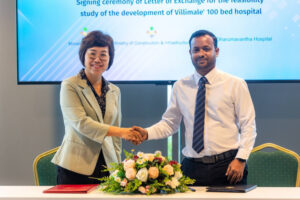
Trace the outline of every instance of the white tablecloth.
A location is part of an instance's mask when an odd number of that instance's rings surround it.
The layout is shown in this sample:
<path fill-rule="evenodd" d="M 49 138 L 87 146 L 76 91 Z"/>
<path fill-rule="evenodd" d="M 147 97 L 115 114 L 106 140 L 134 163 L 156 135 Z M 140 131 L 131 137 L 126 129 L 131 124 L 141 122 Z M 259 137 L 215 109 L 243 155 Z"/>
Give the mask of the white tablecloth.
<path fill-rule="evenodd" d="M 171 194 L 159 194 L 147 196 L 148 195 L 116 195 L 104 193 L 100 191 L 95 190 L 87 194 L 46 194 L 42 191 L 51 187 L 47 186 L 0 186 L 0 199 L 18 200 L 25 199 L 41 200 L 50 199 L 60 200 L 67 199 L 97 199 L 101 200 L 116 199 L 120 200 L 125 199 L 139 200 L 143 199 L 152 200 L 156 200 L 163 199 L 161 200 L 175 199 L 186 200 L 190 199 L 209 200 L 272 200 L 300 200 L 300 187 L 259 187 L 247 193 L 222 193 L 206 192 L 205 187 L 194 187 L 196 190 L 196 192 L 192 192 Z"/>

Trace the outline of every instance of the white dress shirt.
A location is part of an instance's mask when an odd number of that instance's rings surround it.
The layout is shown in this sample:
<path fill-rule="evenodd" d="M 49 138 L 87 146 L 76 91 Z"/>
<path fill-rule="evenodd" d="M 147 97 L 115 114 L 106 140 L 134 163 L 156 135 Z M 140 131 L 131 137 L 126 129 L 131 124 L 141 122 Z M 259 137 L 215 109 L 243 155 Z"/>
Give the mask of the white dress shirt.
<path fill-rule="evenodd" d="M 194 158 L 219 154 L 232 149 L 238 149 L 237 158 L 248 159 L 254 144 L 257 133 L 256 134 L 255 113 L 254 108 L 246 82 L 243 80 L 214 68 L 205 76 L 209 82 L 206 86 L 205 119 L 204 126 L 204 148 L 199 154 L 192 148 L 193 132 L 195 106 L 199 80 L 202 76 L 196 72 L 194 74 L 175 82 L 170 103 L 166 111 L 163 115 L 161 121 L 148 128 L 148 139 L 158 139 L 167 137 L 177 132 L 183 118 L 185 126 L 185 146 L 182 151 L 183 155 L 187 157 L 194 157 Z"/>

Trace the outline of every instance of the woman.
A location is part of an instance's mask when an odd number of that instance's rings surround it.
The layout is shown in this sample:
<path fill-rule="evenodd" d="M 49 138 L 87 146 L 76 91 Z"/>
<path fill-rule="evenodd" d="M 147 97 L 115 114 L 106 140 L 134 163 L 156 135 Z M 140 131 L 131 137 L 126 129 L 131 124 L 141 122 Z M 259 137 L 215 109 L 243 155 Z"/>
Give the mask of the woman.
<path fill-rule="evenodd" d="M 120 91 L 118 87 L 113 84 L 106 81 L 101 75 L 112 66 L 114 55 L 114 48 L 113 41 L 111 37 L 99 31 L 93 31 L 82 39 L 79 52 L 79 58 L 84 67 L 77 75 L 67 79 L 62 82 L 60 96 L 60 103 L 63 115 L 65 127 L 65 134 L 62 144 L 52 160 L 58 167 L 57 184 L 87 184 L 98 183 L 98 181 L 88 177 L 99 177 L 108 176 L 109 172 L 102 172 L 104 166 L 108 166 L 112 162 L 121 162 L 121 138 L 132 141 L 134 143 L 139 143 L 141 137 L 139 133 L 129 128 L 119 128 L 121 121 L 121 114 Z"/>

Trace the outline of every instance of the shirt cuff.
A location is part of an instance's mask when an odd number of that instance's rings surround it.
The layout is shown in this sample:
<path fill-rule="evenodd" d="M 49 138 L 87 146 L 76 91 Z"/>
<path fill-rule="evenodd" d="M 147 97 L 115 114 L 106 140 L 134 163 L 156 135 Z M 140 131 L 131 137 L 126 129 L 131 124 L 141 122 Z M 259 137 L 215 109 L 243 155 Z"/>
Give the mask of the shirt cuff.
<path fill-rule="evenodd" d="M 153 127 L 150 127 L 146 128 L 146 129 L 148 133 L 148 140 L 161 139 L 159 137 L 155 136 L 155 132 Z"/>
<path fill-rule="evenodd" d="M 249 158 L 251 151 L 249 152 L 243 149 L 239 149 L 237 154 L 235 158 L 238 158 L 246 160 Z"/>

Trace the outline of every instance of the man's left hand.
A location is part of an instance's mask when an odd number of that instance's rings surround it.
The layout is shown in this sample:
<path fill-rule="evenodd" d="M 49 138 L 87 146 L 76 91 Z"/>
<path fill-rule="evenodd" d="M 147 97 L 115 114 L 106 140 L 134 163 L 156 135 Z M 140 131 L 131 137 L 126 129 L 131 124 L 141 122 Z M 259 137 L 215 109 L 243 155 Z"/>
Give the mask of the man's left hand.
<path fill-rule="evenodd" d="M 245 165 L 247 163 L 239 161 L 238 159 L 234 159 L 229 165 L 226 172 L 227 180 L 228 180 L 230 184 L 235 184 L 240 181 L 242 180 L 243 176 Z"/>

